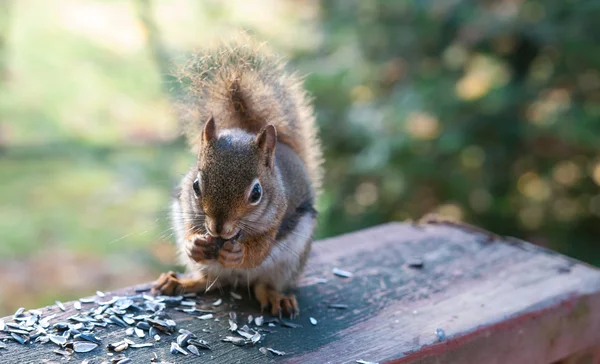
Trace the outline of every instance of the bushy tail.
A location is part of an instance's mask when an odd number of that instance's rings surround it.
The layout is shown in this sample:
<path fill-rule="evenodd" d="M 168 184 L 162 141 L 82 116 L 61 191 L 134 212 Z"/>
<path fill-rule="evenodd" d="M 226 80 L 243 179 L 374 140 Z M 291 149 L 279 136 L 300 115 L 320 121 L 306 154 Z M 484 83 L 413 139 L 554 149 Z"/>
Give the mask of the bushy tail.
<path fill-rule="evenodd" d="M 322 154 L 318 140 L 314 114 L 310 99 L 303 88 L 302 81 L 298 76 L 284 70 L 285 62 L 267 49 L 265 44 L 260 44 L 246 35 L 241 35 L 234 40 L 192 55 L 191 59 L 178 71 L 177 77 L 186 92 L 179 109 L 185 133 L 192 146 L 196 144 L 204 123 L 210 116 L 214 117 L 219 128 L 237 127 L 256 134 L 265 124 L 274 124 L 277 130 L 278 142 L 287 144 L 296 151 L 305 163 L 315 189 L 320 190 L 322 174 L 321 167 Z"/>

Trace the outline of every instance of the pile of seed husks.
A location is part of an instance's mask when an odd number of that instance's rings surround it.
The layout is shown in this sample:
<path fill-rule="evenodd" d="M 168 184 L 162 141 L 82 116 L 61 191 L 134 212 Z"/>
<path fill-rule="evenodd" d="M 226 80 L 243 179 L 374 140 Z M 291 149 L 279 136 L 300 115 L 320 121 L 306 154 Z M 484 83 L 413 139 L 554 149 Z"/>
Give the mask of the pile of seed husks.
<path fill-rule="evenodd" d="M 155 296 L 143 293 L 147 290 L 140 290 L 133 295 L 127 296 L 114 296 L 109 299 L 100 291 L 95 297 L 79 299 L 73 303 L 75 315 L 65 318 L 58 318 L 57 310 L 66 311 L 65 306 L 60 302 L 43 310 L 26 310 L 21 308 L 13 315 L 12 322 L 6 322 L 0 319 L 0 357 L 2 350 L 8 350 L 11 342 L 23 345 L 45 344 L 55 346 L 53 352 L 64 357 L 70 357 L 77 353 L 93 352 L 106 347 L 107 362 L 125 364 L 131 360 L 126 356 L 134 350 L 154 347 L 157 342 L 171 340 L 170 352 L 174 355 L 201 355 L 200 351 L 212 349 L 212 344 L 198 337 L 190 331 L 177 328 L 177 324 L 169 315 L 170 310 L 182 312 L 193 316 L 199 320 L 228 323 L 230 334 L 220 340 L 239 346 L 255 345 L 261 342 L 265 335 L 270 331 L 267 326 L 274 327 L 278 325 L 295 328 L 301 326 L 288 321 L 271 317 L 240 317 L 234 312 L 227 312 L 227 304 L 223 305 L 222 298 L 210 303 L 199 303 L 196 295 L 170 296 Z M 112 325 L 124 328 L 123 339 L 113 342 L 104 342 L 95 334 L 99 328 L 105 328 Z M 269 356 L 286 354 L 273 348 L 259 347 L 260 352 Z M 232 299 L 242 299 L 236 293 L 230 292 Z M 205 333 L 211 333 L 210 327 L 201 330 Z M 154 361 L 158 361 L 158 356 L 153 352 Z M 311 318 L 311 323 L 316 324 L 316 320 Z"/>

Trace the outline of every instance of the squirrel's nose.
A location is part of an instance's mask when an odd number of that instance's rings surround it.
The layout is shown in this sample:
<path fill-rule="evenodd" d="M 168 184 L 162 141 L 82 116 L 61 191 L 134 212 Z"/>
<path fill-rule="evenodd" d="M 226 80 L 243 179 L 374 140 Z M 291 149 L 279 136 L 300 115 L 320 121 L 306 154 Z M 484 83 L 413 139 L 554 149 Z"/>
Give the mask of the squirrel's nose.
<path fill-rule="evenodd" d="M 228 240 L 236 236 L 238 232 L 237 232 L 233 223 L 228 222 L 216 221 L 213 219 L 206 219 L 206 228 L 209 235 L 216 238 L 220 237 L 226 240 Z"/>

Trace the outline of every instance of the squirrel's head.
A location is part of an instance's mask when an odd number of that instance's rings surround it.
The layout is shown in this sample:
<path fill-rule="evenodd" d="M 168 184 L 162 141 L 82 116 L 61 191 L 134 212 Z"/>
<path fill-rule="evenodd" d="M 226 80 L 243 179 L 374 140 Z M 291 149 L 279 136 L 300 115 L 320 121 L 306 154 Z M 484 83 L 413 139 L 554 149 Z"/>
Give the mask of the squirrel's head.
<path fill-rule="evenodd" d="M 229 129 L 219 132 L 212 116 L 204 128 L 198 157 L 197 174 L 192 173 L 191 178 L 182 187 L 188 200 L 188 206 L 193 210 L 194 214 L 203 216 L 204 226 L 193 226 L 195 231 L 205 231 L 210 235 L 228 240 L 245 233 L 252 234 L 259 234 L 271 228 L 271 224 L 280 214 L 284 203 L 282 182 L 276 173 L 274 155 L 277 139 L 277 134 L 274 125 L 268 125 L 255 135 L 239 129 Z"/>

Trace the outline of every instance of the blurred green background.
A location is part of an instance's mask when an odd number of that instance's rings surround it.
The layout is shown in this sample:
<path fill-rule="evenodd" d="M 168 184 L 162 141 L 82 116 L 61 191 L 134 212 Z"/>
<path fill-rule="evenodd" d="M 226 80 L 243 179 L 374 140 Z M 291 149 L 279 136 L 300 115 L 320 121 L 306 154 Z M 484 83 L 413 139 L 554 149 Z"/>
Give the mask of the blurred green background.
<path fill-rule="evenodd" d="M 167 217 L 171 189 L 194 159 L 179 136 L 170 98 L 175 87 L 167 72 L 191 50 L 245 28 L 291 59 L 291 66 L 306 75 L 306 86 L 314 97 L 326 159 L 325 191 L 319 204 L 320 224 L 317 237 L 326 237 L 393 220 L 415 219 L 434 211 L 540 244 L 600 266 L 600 31 L 600 2 L 591 0 L 403 1 L 304 1 L 280 0 L 240 1 L 145 0 L 117 1 L 58 0 L 0 0 L 0 317 L 20 306 L 34 307 L 152 279 L 165 269 L 177 268 Z"/>

